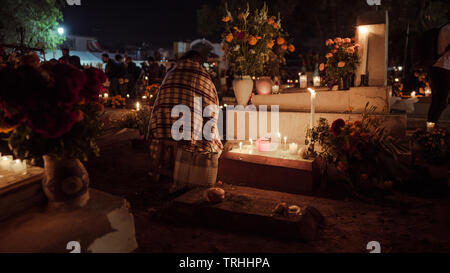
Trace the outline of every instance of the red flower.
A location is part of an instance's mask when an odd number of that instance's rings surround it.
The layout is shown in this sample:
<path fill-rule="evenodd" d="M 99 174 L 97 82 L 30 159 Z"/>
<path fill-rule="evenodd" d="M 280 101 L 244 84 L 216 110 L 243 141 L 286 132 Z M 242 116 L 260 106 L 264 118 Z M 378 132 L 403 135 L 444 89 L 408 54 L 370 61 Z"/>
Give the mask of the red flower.
<path fill-rule="evenodd" d="M 106 76 L 104 72 L 98 69 L 94 68 L 89 68 L 84 71 L 87 79 L 84 87 L 81 91 L 81 96 L 86 99 L 87 102 L 98 102 L 99 100 L 99 95 L 103 87 L 103 84 L 106 80 Z"/>
<path fill-rule="evenodd" d="M 237 39 L 242 40 L 244 39 L 245 35 L 246 34 L 242 31 L 240 31 L 236 33 L 236 35 Z"/>
<path fill-rule="evenodd" d="M 342 127 L 343 129 L 345 126 L 345 121 L 342 119 L 338 119 L 332 123 L 331 130 L 332 133 L 335 137 L 339 136 L 342 131 Z"/>

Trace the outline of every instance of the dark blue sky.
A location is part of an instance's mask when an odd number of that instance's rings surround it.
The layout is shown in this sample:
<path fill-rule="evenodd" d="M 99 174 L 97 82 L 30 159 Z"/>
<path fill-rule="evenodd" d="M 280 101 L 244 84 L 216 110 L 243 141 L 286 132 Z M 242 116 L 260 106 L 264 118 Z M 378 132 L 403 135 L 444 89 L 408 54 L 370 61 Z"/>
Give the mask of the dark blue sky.
<path fill-rule="evenodd" d="M 81 6 L 68 6 L 63 10 L 64 18 L 64 25 L 68 33 L 93 36 L 97 36 L 104 45 L 133 44 L 140 43 L 144 41 L 148 43 L 153 47 L 171 47 L 173 41 L 198 38 L 196 27 L 196 10 L 204 3 L 218 3 L 218 0 L 186 0 L 182 1 L 168 0 L 151 1 L 147 0 L 81 0 Z"/>

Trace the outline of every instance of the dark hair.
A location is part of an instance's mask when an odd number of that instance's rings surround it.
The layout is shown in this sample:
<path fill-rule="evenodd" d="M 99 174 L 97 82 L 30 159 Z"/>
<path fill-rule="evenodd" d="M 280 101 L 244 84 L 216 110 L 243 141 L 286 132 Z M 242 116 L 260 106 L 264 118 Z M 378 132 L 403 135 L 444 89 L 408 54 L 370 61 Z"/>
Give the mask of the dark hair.
<path fill-rule="evenodd" d="M 69 48 L 64 47 L 60 49 L 62 50 L 60 51 L 65 51 L 70 52 Z"/>
<path fill-rule="evenodd" d="M 189 50 L 189 51 L 184 54 L 184 55 L 179 58 L 179 60 L 190 60 L 202 64 L 205 62 L 205 58 L 200 52 L 193 50 Z"/>
<path fill-rule="evenodd" d="M 70 56 L 69 61 L 70 64 L 78 68 L 82 68 L 81 61 L 79 56 L 73 55 L 74 56 Z"/>
<path fill-rule="evenodd" d="M 116 61 L 120 61 L 122 58 L 123 57 L 119 54 L 117 54 L 116 56 L 115 54 L 115 59 Z"/>
<path fill-rule="evenodd" d="M 103 56 L 101 57 L 105 57 L 109 58 L 109 55 L 106 53 L 105 53 L 101 55 Z"/>

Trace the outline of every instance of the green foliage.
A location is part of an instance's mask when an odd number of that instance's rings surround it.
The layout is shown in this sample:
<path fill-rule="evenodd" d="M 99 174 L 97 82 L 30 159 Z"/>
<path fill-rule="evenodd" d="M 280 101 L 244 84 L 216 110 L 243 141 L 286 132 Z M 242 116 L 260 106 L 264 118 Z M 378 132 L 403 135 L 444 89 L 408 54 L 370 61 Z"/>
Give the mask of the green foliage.
<path fill-rule="evenodd" d="M 30 47 L 45 48 L 55 49 L 60 44 L 64 41 L 64 37 L 60 36 L 57 32 L 58 25 L 63 20 L 63 16 L 60 10 L 64 5 L 65 1 L 59 0 L 2 0 L 0 7 L 0 42 L 10 44 L 17 44 Z"/>
<path fill-rule="evenodd" d="M 86 162 L 90 156 L 99 156 L 99 148 L 96 143 L 96 139 L 100 134 L 103 128 L 103 124 L 98 113 L 98 104 L 87 104 L 78 106 L 78 110 L 82 111 L 84 116 L 82 120 L 76 123 L 68 133 L 58 138 L 51 139 L 34 132 L 29 126 L 23 124 L 12 133 L 9 139 L 9 146 L 16 157 L 26 160 L 36 161 L 41 159 L 45 155 L 51 154 L 60 157 L 77 158 Z"/>
<path fill-rule="evenodd" d="M 415 132 L 413 136 L 413 141 L 415 141 L 420 147 L 424 158 L 428 163 L 440 165 L 441 164 L 445 164 L 449 162 L 450 156 L 449 150 L 450 144 L 450 136 L 446 129 L 436 128 L 430 132 L 425 131 L 420 129 Z"/>
<path fill-rule="evenodd" d="M 306 137 L 306 145 L 310 145 L 310 156 L 317 156 L 323 159 L 327 164 L 331 164 L 337 168 L 347 179 L 348 184 L 352 190 L 356 191 L 362 181 L 361 177 L 367 176 L 378 181 L 396 180 L 399 177 L 393 177 L 393 165 L 398 164 L 398 155 L 403 152 L 407 151 L 406 147 L 387 134 L 385 128 L 381 126 L 381 120 L 373 115 L 376 108 L 367 106 L 361 120 L 353 122 L 349 121 L 337 120 L 331 126 L 326 119 L 320 119 L 319 124 L 312 129 L 308 129 Z M 320 146 L 320 152 L 315 152 L 314 147 Z"/>
<path fill-rule="evenodd" d="M 149 128 L 151 115 L 151 108 L 149 107 L 145 107 L 139 111 L 127 114 L 125 117 L 118 121 L 118 127 L 123 128 L 137 129 L 141 133 L 139 134 L 145 138 L 143 139 L 148 139 Z"/>

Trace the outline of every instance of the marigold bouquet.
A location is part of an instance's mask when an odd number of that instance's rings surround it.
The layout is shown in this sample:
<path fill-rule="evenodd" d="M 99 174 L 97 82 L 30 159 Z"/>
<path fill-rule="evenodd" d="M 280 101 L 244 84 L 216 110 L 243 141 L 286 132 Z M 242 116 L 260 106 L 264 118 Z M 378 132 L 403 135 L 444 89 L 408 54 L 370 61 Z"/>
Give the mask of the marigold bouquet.
<path fill-rule="evenodd" d="M 381 127 L 381 121 L 372 115 L 376 108 L 372 107 L 366 108 L 366 112 L 360 121 L 345 121 L 342 119 L 335 120 L 330 126 L 326 119 L 320 119 L 319 125 L 307 131 L 307 137 L 306 144 L 310 146 L 309 152 L 314 151 L 314 145 L 319 145 L 321 148 L 321 152 L 309 155 L 319 156 L 332 165 L 347 178 L 348 184 L 352 190 L 357 191 L 361 183 L 377 181 L 391 181 L 395 179 L 390 171 L 392 169 L 384 165 L 396 162 L 398 154 L 407 150 L 404 146 L 396 141 L 386 133 L 386 129 Z"/>
<path fill-rule="evenodd" d="M 448 163 L 450 158 L 449 148 L 450 146 L 450 136 L 447 130 L 442 128 L 436 128 L 429 132 L 422 129 L 418 129 L 413 135 L 413 140 L 421 146 L 423 152 L 423 156 L 425 160 L 429 163 L 438 165 Z"/>
<path fill-rule="evenodd" d="M 103 110 L 103 106 L 99 102 L 99 93 L 106 77 L 103 72 L 95 68 L 80 70 L 68 64 L 38 63 L 34 65 L 22 64 L 18 66 L 8 66 L 0 70 L 0 80 L 2 84 L 0 91 L 0 128 L 3 133 L 9 133 L 9 145 L 14 154 L 21 159 L 34 160 L 49 154 L 85 160 L 91 154 L 98 154 L 98 148 L 95 142 L 95 137 L 99 134 L 102 124 L 98 116 Z"/>
<path fill-rule="evenodd" d="M 226 15 L 221 19 L 225 24 L 225 30 L 222 36 L 222 46 L 225 52 L 226 59 L 235 67 L 235 72 L 239 75 L 260 76 L 268 73 L 266 64 L 271 63 L 278 63 L 282 62 L 284 54 L 288 51 L 292 52 L 296 49 L 293 45 L 289 45 L 286 40 L 287 35 L 283 30 L 281 26 L 281 21 L 279 17 L 269 16 L 266 4 L 260 10 L 256 9 L 251 13 L 248 3 L 245 11 L 240 9 L 232 12 L 226 8 Z"/>
<path fill-rule="evenodd" d="M 355 43 L 352 39 L 348 38 L 338 38 L 333 39 L 335 40 L 330 39 L 326 41 L 326 46 L 328 51 L 325 57 L 326 59 L 326 63 L 321 63 L 319 67 L 319 71 L 325 71 L 326 78 L 326 82 L 330 82 L 333 84 L 337 83 L 341 78 L 349 77 L 355 73 L 359 60 L 357 50 L 360 46 L 359 44 Z"/>
<path fill-rule="evenodd" d="M 126 99 L 120 95 L 117 95 L 111 98 L 111 106 L 113 109 L 118 108 L 122 108 L 126 106 Z"/>

